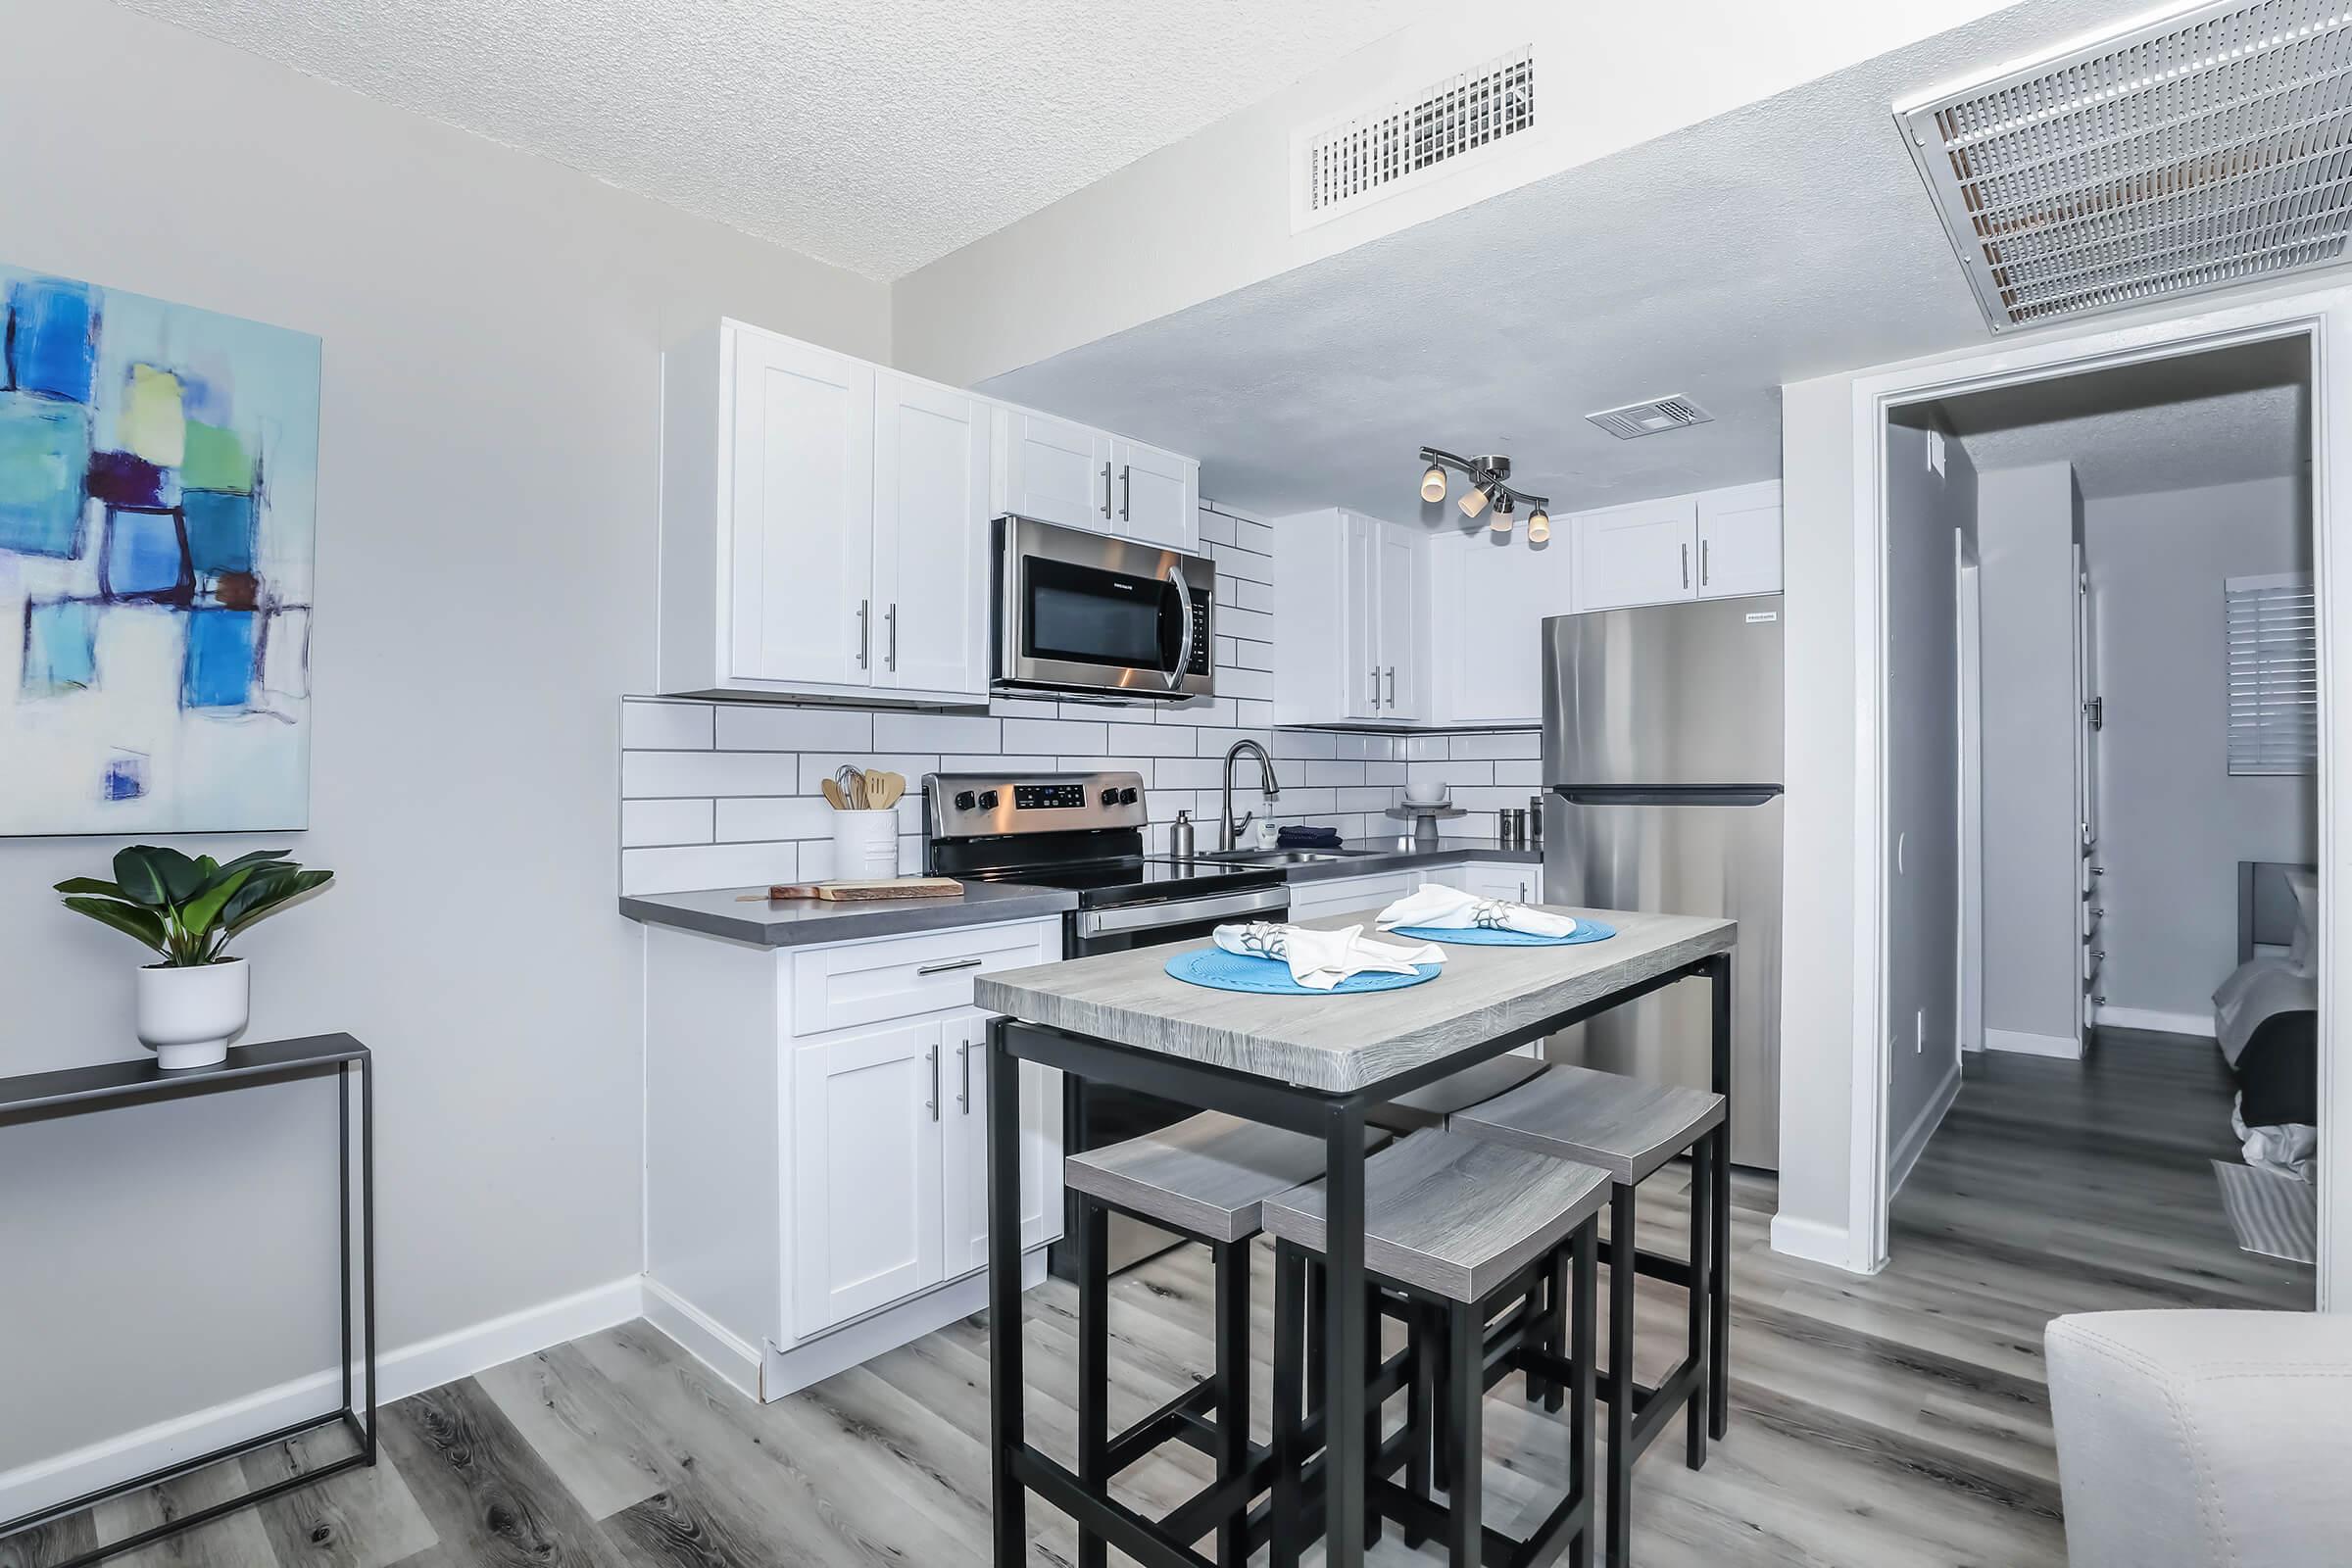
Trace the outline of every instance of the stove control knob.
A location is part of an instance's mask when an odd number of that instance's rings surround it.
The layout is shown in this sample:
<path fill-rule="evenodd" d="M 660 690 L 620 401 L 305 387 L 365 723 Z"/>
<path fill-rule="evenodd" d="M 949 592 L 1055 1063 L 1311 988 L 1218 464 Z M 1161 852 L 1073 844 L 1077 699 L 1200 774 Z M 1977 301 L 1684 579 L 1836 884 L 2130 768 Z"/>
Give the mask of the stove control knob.
<path fill-rule="evenodd" d="M 1133 805 L 1137 803 L 1138 793 L 1136 789 L 1131 787 L 1118 790 L 1118 805 Z"/>
<path fill-rule="evenodd" d="M 999 804 L 999 796 L 997 791 L 989 790 L 981 793 L 978 798 L 978 805 L 981 809 L 988 810 L 993 810 L 997 808 Z"/>
<path fill-rule="evenodd" d="M 957 793 L 954 798 L 953 804 L 956 809 L 967 811 L 973 809 L 976 804 L 976 797 L 974 792 L 966 790 Z"/>
<path fill-rule="evenodd" d="M 1107 807 L 1118 804 L 1120 792 L 1116 789 L 1106 787 L 1101 791 L 1101 805 Z"/>

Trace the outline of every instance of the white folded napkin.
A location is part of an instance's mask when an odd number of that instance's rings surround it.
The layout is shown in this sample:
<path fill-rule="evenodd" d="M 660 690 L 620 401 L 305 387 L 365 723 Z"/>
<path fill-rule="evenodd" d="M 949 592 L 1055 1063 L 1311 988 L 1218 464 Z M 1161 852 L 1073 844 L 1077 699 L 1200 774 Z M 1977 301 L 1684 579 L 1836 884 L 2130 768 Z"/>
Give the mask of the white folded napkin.
<path fill-rule="evenodd" d="M 1545 937 L 1566 937 L 1576 932 L 1576 919 L 1515 903 L 1484 899 L 1462 890 L 1426 883 L 1414 892 L 1381 910 L 1377 924 L 1383 932 L 1401 928 L 1466 929 L 1499 929 Z"/>
<path fill-rule="evenodd" d="M 1211 937 L 1218 948 L 1237 955 L 1280 959 L 1287 963 L 1294 981 L 1306 989 L 1329 990 L 1348 977 L 1362 973 L 1412 973 L 1419 965 L 1445 962 L 1443 950 L 1424 942 L 1408 946 L 1365 939 L 1360 925 L 1330 931 L 1259 921 L 1215 927 Z"/>

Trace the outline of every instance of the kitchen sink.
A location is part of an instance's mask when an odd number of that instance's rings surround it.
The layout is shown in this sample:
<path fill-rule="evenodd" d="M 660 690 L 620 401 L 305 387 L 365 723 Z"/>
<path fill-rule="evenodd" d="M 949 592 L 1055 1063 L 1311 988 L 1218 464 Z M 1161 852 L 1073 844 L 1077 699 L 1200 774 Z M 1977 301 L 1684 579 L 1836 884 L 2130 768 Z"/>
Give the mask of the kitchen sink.
<path fill-rule="evenodd" d="M 1256 865 L 1280 865 L 1317 863 L 1346 859 L 1354 852 L 1316 850 L 1236 850 L 1201 854 L 1195 858 L 1216 862 Z"/>

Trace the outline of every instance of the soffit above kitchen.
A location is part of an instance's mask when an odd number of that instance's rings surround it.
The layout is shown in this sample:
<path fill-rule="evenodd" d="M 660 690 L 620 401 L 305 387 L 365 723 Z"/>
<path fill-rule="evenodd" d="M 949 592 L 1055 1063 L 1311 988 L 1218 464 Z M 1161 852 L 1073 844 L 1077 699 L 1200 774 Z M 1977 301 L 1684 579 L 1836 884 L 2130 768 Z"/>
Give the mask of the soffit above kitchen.
<path fill-rule="evenodd" d="M 891 280 L 1050 203 L 1396 29 L 1420 10 L 1408 0 L 1156 0 L 1150 6 L 1100 5 L 1081 0 L 972 5 L 968 0 L 882 0 L 850 6 L 811 0 L 510 0 L 461 6 L 401 0 L 123 0 L 125 5 L 393 105 L 521 149 L 872 278 Z"/>
<path fill-rule="evenodd" d="M 1337 504 L 1444 530 L 1465 527 L 1457 513 L 1418 501 L 1419 446 L 1512 453 L 1515 482 L 1551 497 L 1561 512 L 1775 477 L 1781 469 L 1779 388 L 1788 381 L 1986 342 L 1990 335 L 1889 109 L 1920 89 L 2145 16 L 2143 0 L 2033 0 L 1764 100 L 987 381 L 991 394 L 1088 416 L 1202 458 L 1204 492 L 1270 514 Z M 1590 413 L 1670 393 L 1691 399 L 1713 422 L 1621 442 L 1586 421 Z"/>

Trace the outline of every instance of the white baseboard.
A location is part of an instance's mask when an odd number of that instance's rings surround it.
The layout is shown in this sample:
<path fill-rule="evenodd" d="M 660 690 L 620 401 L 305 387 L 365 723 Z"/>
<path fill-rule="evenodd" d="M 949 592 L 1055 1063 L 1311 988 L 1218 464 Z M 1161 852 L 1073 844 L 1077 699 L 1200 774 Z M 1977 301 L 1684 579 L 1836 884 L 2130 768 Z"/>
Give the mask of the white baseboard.
<path fill-rule="evenodd" d="M 1955 1061 L 1950 1071 L 1924 1107 L 1898 1141 L 1889 1157 L 1888 1200 L 1898 1193 L 1956 1099 L 1963 1081 L 1959 1063 Z"/>
<path fill-rule="evenodd" d="M 340 1399 L 340 1371 L 328 1369 L 0 1473 L 0 1519 L 16 1518 L 322 1413 Z M 466 1377 L 519 1356 L 634 1319 L 642 1314 L 641 1277 L 633 1276 L 378 1354 L 378 1405 Z"/>
<path fill-rule="evenodd" d="M 760 1397 L 762 1352 L 716 1322 L 692 1303 L 649 1276 L 644 1279 L 644 1319 L 731 1386 L 755 1399 Z"/>
<path fill-rule="evenodd" d="M 1987 1028 L 1984 1032 L 1984 1046 L 1986 1050 L 2065 1059 L 2080 1059 L 2082 1054 L 2082 1043 L 2078 1038 L 2069 1036 L 2053 1036 Z"/>
<path fill-rule="evenodd" d="M 985 1269 L 789 1349 L 766 1346 L 760 1385 L 754 1395 L 764 1402 L 775 1401 L 987 1308 L 988 1277 Z M 1047 1252 L 1042 1246 L 1023 1256 L 1023 1291 L 1033 1289 L 1044 1281 L 1047 1271 Z"/>
<path fill-rule="evenodd" d="M 1854 1273 L 1876 1273 L 1877 1268 L 1856 1268 L 1851 1255 L 1851 1241 L 1847 1229 L 1776 1213 L 1771 1224 L 1770 1237 L 1772 1250 L 1785 1255 Z"/>
<path fill-rule="evenodd" d="M 2209 1039 L 2216 1037 L 2215 1021 L 2211 1011 L 2195 1012 L 2179 1012 L 2099 1004 L 2094 1010 L 2094 1023 L 2103 1026 L 2167 1033 Z"/>

